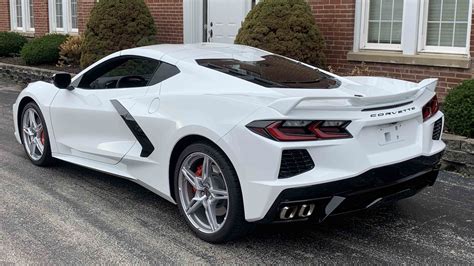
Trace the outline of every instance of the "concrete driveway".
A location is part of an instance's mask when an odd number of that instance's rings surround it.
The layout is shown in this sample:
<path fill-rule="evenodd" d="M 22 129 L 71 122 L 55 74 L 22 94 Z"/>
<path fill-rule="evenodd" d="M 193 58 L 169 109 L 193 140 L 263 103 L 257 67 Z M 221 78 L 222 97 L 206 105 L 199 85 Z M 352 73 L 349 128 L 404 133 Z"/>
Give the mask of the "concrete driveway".
<path fill-rule="evenodd" d="M 175 206 L 132 182 L 65 163 L 49 168 L 39 168 L 31 165 L 20 145 L 14 140 L 11 107 L 19 92 L 14 85 L 0 81 L 0 262 L 73 264 L 110 263 L 263 263 L 267 264 L 300 263 L 455 263 L 468 264 L 474 262 L 474 179 L 442 171 L 437 183 L 416 196 L 393 205 L 359 213 L 332 218 L 320 225 L 299 224 L 259 226 L 253 234 L 239 241 L 223 245 L 212 245 L 199 240 L 190 233 Z"/>

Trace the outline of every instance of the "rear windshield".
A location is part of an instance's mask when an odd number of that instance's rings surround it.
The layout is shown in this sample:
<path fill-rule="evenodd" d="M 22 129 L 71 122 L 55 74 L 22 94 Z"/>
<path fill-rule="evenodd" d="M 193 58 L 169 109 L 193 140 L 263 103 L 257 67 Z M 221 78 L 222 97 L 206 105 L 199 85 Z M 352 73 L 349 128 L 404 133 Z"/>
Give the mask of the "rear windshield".
<path fill-rule="evenodd" d="M 267 55 L 262 57 L 262 60 L 256 61 L 241 61 L 233 59 L 200 59 L 195 61 L 200 65 L 218 71 L 267 87 L 316 89 L 329 89 L 338 87 L 341 83 L 333 77 L 298 62 L 293 61 L 277 55 Z"/>

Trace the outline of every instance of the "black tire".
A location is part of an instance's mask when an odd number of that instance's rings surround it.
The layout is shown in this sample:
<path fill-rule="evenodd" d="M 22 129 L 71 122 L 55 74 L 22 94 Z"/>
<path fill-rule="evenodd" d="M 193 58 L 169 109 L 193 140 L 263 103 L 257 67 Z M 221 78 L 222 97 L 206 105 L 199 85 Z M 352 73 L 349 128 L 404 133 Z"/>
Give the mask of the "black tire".
<path fill-rule="evenodd" d="M 20 135 L 25 152 L 32 163 L 38 166 L 47 166 L 52 165 L 55 161 L 51 154 L 51 150 L 48 130 L 46 125 L 45 120 L 40 109 L 37 104 L 33 102 L 28 102 L 21 111 L 21 117 L 20 122 L 18 126 Z M 29 154 L 26 147 L 26 142 L 24 138 L 24 135 L 22 131 L 23 121 L 25 112 L 32 108 L 37 112 L 43 126 L 44 136 L 44 150 L 42 155 L 39 159 L 35 160 Z"/>
<path fill-rule="evenodd" d="M 227 156 L 218 148 L 205 142 L 199 142 L 190 145 L 183 150 L 178 159 L 175 167 L 174 176 L 174 193 L 180 213 L 185 219 L 187 224 L 196 235 L 203 240 L 212 243 L 223 243 L 242 237 L 250 232 L 255 226 L 245 220 L 243 202 L 241 190 L 238 178 L 235 170 Z M 231 206 L 228 211 L 227 218 L 223 226 L 216 233 L 205 233 L 200 231 L 189 221 L 180 201 L 179 192 L 179 186 L 178 182 L 180 170 L 184 160 L 189 155 L 196 152 L 200 152 L 210 156 L 210 157 L 214 159 L 221 169 L 226 183 L 229 195 L 229 206 Z"/>

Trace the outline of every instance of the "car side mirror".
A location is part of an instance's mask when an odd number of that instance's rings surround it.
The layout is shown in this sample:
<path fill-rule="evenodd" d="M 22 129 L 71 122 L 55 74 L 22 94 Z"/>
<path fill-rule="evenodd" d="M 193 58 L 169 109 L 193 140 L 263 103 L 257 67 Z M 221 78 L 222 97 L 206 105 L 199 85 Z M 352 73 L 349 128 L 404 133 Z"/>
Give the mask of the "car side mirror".
<path fill-rule="evenodd" d="M 70 86 L 72 77 L 71 76 L 69 73 L 58 73 L 53 75 L 53 83 L 57 88 L 62 89 L 66 89 L 71 90 L 72 87 Z"/>

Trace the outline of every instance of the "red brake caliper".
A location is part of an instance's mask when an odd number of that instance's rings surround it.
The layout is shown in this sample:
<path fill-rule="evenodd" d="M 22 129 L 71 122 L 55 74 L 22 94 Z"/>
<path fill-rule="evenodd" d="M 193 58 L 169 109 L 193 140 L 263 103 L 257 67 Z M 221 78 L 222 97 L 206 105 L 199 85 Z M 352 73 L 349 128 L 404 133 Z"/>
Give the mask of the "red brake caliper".
<path fill-rule="evenodd" d="M 45 141 L 45 137 L 44 130 L 41 132 L 40 139 L 41 142 L 44 146 Z"/>
<path fill-rule="evenodd" d="M 197 177 L 201 177 L 202 175 L 202 164 L 198 166 L 195 172 L 195 174 Z M 194 187 L 192 187 L 193 192 L 196 192 L 196 188 Z"/>

